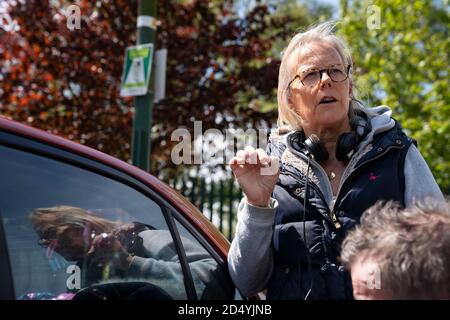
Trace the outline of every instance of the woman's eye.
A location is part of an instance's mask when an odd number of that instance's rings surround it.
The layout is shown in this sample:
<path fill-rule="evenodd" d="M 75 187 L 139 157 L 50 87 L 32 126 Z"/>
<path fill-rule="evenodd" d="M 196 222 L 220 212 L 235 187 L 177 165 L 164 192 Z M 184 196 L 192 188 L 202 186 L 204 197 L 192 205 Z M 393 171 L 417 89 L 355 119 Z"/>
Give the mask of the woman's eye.
<path fill-rule="evenodd" d="M 332 73 L 337 75 L 341 74 L 345 74 L 344 73 L 341 69 L 331 69 L 331 71 Z"/>
<path fill-rule="evenodd" d="M 317 76 L 318 75 L 318 71 L 310 71 L 312 72 L 308 72 L 304 77 L 304 79 L 309 78 L 313 78 Z"/>

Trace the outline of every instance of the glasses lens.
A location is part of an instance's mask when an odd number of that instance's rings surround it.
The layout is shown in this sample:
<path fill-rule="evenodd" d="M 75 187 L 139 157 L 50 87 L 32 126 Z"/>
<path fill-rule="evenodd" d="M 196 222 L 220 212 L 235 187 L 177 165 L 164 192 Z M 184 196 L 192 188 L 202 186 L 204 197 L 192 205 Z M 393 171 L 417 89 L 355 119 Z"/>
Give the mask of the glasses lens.
<path fill-rule="evenodd" d="M 347 75 L 343 69 L 339 68 L 333 68 L 329 69 L 329 75 L 332 80 L 337 82 L 344 81 L 347 77 Z"/>
<path fill-rule="evenodd" d="M 57 234 L 58 232 L 57 228 L 51 227 L 49 228 L 44 230 L 38 231 L 38 235 L 40 239 L 38 241 L 40 245 L 44 246 L 48 245 L 51 240 L 55 240 L 57 238 Z"/>
<path fill-rule="evenodd" d="M 302 83 L 307 86 L 313 86 L 317 84 L 319 82 L 320 78 L 320 72 L 318 71 L 311 71 L 304 76 L 302 80 Z"/>

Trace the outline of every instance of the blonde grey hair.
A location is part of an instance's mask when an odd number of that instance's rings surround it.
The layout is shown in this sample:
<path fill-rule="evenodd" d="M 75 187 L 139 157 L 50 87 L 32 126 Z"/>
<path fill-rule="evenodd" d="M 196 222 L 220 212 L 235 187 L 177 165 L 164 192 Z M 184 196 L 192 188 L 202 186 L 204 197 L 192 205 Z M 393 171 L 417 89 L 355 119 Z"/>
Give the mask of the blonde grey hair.
<path fill-rule="evenodd" d="M 450 203 L 429 198 L 417 203 L 413 206 L 403 209 L 393 202 L 380 202 L 367 210 L 362 216 L 360 225 L 348 234 L 342 244 L 341 261 L 347 269 L 351 269 L 353 263 L 360 259 L 369 259 L 374 261 L 378 266 L 381 279 L 381 289 L 395 299 L 450 299 Z"/>
<path fill-rule="evenodd" d="M 75 225 L 83 227 L 87 227 L 88 225 L 99 232 L 110 232 L 118 226 L 118 223 L 101 217 L 93 213 L 87 211 L 81 208 L 68 206 L 54 206 L 56 207 L 44 208 L 38 208 L 33 210 L 30 216 L 33 226 L 37 231 L 42 232 L 50 228 L 57 228 L 66 225 Z"/>
<path fill-rule="evenodd" d="M 295 77 L 300 62 L 298 58 L 296 68 L 289 68 L 288 63 L 290 57 L 294 55 L 299 56 L 300 49 L 309 43 L 320 42 L 330 44 L 336 49 L 344 64 L 350 65 L 350 71 L 353 67 L 353 63 L 348 45 L 345 42 L 341 37 L 335 35 L 333 31 L 337 23 L 330 21 L 318 25 L 312 26 L 306 31 L 297 33 L 291 40 L 286 48 L 282 51 L 282 58 L 279 73 L 277 97 L 278 101 L 278 126 L 288 126 L 294 129 L 301 128 L 303 119 L 289 106 L 289 97 L 290 91 L 288 87 L 289 82 Z M 355 109 L 364 109 L 364 106 L 357 100 L 351 101 L 351 112 Z M 348 77 L 351 79 L 351 72 Z"/>

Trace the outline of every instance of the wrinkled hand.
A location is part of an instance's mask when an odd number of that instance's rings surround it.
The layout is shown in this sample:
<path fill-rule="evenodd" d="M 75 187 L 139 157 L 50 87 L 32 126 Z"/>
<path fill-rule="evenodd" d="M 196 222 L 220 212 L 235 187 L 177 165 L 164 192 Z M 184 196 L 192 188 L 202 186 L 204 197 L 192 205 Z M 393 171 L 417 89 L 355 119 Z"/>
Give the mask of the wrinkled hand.
<path fill-rule="evenodd" d="M 264 150 L 260 149 L 255 149 L 248 145 L 244 150 L 239 150 L 229 163 L 234 175 L 247 198 L 248 203 L 255 206 L 264 207 L 268 207 L 270 198 L 279 176 L 279 163 L 278 158 L 268 156 Z"/>
<path fill-rule="evenodd" d="M 127 251 L 117 238 L 116 234 L 110 233 L 103 233 L 96 236 L 93 240 L 89 249 L 88 253 L 88 257 L 95 257 L 98 263 L 102 263 L 113 262 L 115 267 L 121 270 L 127 270 L 131 262 L 132 257 Z"/>

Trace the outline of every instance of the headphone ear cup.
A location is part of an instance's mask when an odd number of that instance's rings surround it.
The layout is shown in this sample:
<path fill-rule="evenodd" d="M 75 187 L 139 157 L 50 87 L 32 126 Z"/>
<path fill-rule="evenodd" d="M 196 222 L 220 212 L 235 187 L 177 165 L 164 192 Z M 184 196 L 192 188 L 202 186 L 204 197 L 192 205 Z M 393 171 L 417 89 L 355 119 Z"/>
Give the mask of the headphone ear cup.
<path fill-rule="evenodd" d="M 315 160 L 319 161 L 323 161 L 328 160 L 329 156 L 328 152 L 318 137 L 314 134 L 312 134 L 309 138 L 304 141 L 304 144 L 306 148 L 313 156 Z"/>
<path fill-rule="evenodd" d="M 353 155 L 355 151 L 355 149 L 358 144 L 358 139 L 355 133 L 342 133 L 338 139 L 336 146 L 336 159 L 339 161 L 348 161 Z"/>
<path fill-rule="evenodd" d="M 290 145 L 297 151 L 300 152 L 302 149 L 302 145 L 303 145 L 302 141 L 303 141 L 302 131 L 300 130 L 299 130 L 288 136 L 290 137 L 288 137 Z"/>

